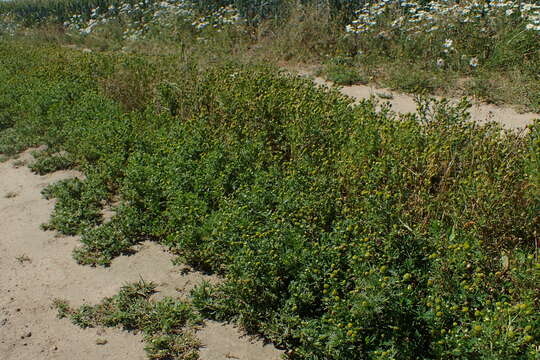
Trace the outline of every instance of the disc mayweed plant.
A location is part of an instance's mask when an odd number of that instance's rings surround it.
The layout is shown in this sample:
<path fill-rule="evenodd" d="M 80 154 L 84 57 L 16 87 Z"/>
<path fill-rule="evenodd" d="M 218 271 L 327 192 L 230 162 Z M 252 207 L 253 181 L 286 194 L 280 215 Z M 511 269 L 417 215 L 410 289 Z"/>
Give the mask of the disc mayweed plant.
<path fill-rule="evenodd" d="M 493 38 L 510 34 L 508 42 L 521 42 L 520 46 L 529 43 L 537 43 L 540 39 L 540 5 L 518 1 L 488 1 L 484 2 L 472 1 L 459 2 L 449 1 L 433 1 L 428 3 L 397 0 L 383 0 L 373 3 L 369 2 L 356 11 L 356 18 L 344 29 L 354 40 L 361 50 L 366 50 L 373 46 L 373 41 L 392 43 L 404 49 L 422 46 L 424 52 L 434 59 L 434 64 L 440 68 L 451 63 L 472 70 L 493 54 L 494 45 Z"/>
<path fill-rule="evenodd" d="M 243 21 L 237 9 L 230 6 L 220 8 L 214 12 L 207 16 L 201 17 L 195 20 L 192 24 L 196 29 L 201 30 L 209 26 L 216 28 L 220 28 L 225 25 L 230 25 L 239 24 Z"/>
<path fill-rule="evenodd" d="M 135 3 L 125 2 L 105 8 L 94 7 L 88 15 L 82 14 L 73 14 L 63 25 L 68 29 L 86 35 L 93 33 L 101 26 L 113 23 L 123 27 L 123 39 L 134 40 L 143 38 L 148 34 L 152 27 L 167 28 L 179 22 L 190 24 L 197 30 L 201 30 L 209 26 L 218 29 L 228 25 L 238 24 L 242 21 L 237 10 L 230 6 L 222 7 L 203 17 L 196 16 L 195 6 L 193 2 L 182 0 L 165 0 L 160 2 L 148 0 Z"/>
<path fill-rule="evenodd" d="M 427 3 L 419 3 L 410 1 L 392 0 L 383 0 L 373 3 L 366 3 L 363 7 L 356 11 L 357 17 L 352 23 L 346 26 L 346 31 L 355 34 L 361 34 L 375 32 L 385 25 L 397 32 L 402 32 L 412 36 L 424 33 L 439 32 L 444 33 L 449 30 L 454 30 L 459 26 L 465 24 L 474 24 L 482 26 L 482 32 L 488 32 L 492 28 L 504 23 L 517 24 L 522 25 L 525 29 L 540 32 L 540 5 L 515 1 L 488 1 L 484 2 L 468 1 L 458 3 L 451 1 L 434 1 Z"/>
<path fill-rule="evenodd" d="M 7 14 L 0 14 L 0 36 L 6 35 L 10 36 L 14 36 L 17 32 L 20 26 L 19 22 L 15 21 L 13 17 L 11 15 Z"/>

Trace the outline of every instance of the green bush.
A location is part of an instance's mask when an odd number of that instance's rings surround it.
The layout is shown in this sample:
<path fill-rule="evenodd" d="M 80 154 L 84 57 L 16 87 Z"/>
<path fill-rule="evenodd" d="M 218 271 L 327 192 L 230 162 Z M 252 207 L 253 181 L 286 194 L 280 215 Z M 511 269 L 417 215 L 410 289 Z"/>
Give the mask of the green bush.
<path fill-rule="evenodd" d="M 334 90 L 315 87 L 309 80 L 288 76 L 263 66 L 216 64 L 203 69 L 191 64 L 162 72 L 149 98 L 134 107 L 124 107 L 109 98 L 101 80 L 128 55 L 80 55 L 64 50 L 35 47 L 33 51 L 9 42 L 1 45 L 2 78 L 13 84 L 13 77 L 32 86 L 14 88 L 12 96 L 38 99 L 24 107 L 0 107 L 0 116 L 16 116 L 0 134 L 0 145 L 14 138 L 12 150 L 47 141 L 58 151 L 67 151 L 86 174 L 85 180 L 67 182 L 49 191 L 59 199 L 53 221 L 60 230 L 83 232 L 83 246 L 75 255 L 81 263 L 105 265 L 143 238 L 166 243 L 184 262 L 224 275 L 224 281 L 217 285 L 203 285 L 193 292 L 194 303 L 205 316 L 233 321 L 287 349 L 290 359 L 386 359 L 437 358 L 535 359 L 540 338 L 538 288 L 540 269 L 535 251 L 540 221 L 538 122 L 522 137 L 492 124 L 480 125 L 468 121 L 466 102 L 451 107 L 447 102 L 420 102 L 418 114 L 397 117 L 367 101 L 358 104 Z M 99 205 L 117 195 L 121 203 L 111 222 L 97 226 Z M 61 52 L 64 63 L 51 69 L 43 65 Z M 20 64 L 19 47 L 33 55 Z"/>
<path fill-rule="evenodd" d="M 363 78 L 357 70 L 351 67 L 346 66 L 337 64 L 332 64 L 325 67 L 326 78 L 331 81 L 339 85 L 351 85 L 360 83 L 364 84 L 368 82 Z"/>

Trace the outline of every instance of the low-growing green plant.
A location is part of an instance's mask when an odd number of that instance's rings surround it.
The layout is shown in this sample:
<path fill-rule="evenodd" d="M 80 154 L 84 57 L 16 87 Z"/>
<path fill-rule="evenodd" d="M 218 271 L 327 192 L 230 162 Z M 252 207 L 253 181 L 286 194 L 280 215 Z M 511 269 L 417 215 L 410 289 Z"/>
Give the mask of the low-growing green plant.
<path fill-rule="evenodd" d="M 120 207 L 117 211 L 117 215 L 112 218 L 111 221 L 100 226 L 87 230 L 82 234 L 81 239 L 82 246 L 74 250 L 74 258 L 79 264 L 108 266 L 114 258 L 122 254 L 128 254 L 133 252 L 132 246 L 144 240 L 148 240 L 148 237 L 143 235 L 141 232 L 144 222 L 137 220 L 138 214 L 127 214 L 134 209 L 127 207 Z"/>
<path fill-rule="evenodd" d="M 72 168 L 74 164 L 67 154 L 51 154 L 45 150 L 41 152 L 34 152 L 33 154 L 35 161 L 28 166 L 32 171 L 40 175 L 42 175 L 60 170 L 64 170 Z"/>
<path fill-rule="evenodd" d="M 200 320 L 197 314 L 188 303 L 168 297 L 158 301 L 151 299 L 151 295 L 155 293 L 156 284 L 141 281 L 123 286 L 117 295 L 104 299 L 102 303 L 93 306 L 83 305 L 78 308 L 71 308 L 65 300 L 56 299 L 54 303 L 60 318 L 68 318 L 75 324 L 83 328 L 102 326 L 113 327 L 120 326 L 126 330 L 134 330 L 141 331 L 147 344 L 145 348 L 149 359 L 194 360 L 198 359 L 198 350 L 200 343 L 193 333 L 193 328 Z"/>
<path fill-rule="evenodd" d="M 287 349 L 290 359 L 386 359 L 437 358 L 535 359 L 540 339 L 538 292 L 540 270 L 536 251 L 540 221 L 538 121 L 524 135 L 504 130 L 494 124 L 480 125 L 469 121 L 467 101 L 452 106 L 446 101 L 419 100 L 417 114 L 397 116 L 367 100 L 358 104 L 336 91 L 264 66 L 216 62 L 200 66 L 191 59 L 180 66 L 175 55 L 157 60 L 141 54 L 72 54 L 72 50 L 12 41 L 0 44 L 1 77 L 16 86 L 7 95 L 24 99 L 25 108 L 12 105 L 0 108 L 0 114 L 13 119 L 0 134 L 0 144 L 10 141 L 9 151 L 44 142 L 70 154 L 85 174 L 85 180 L 70 180 L 45 191 L 59 199 L 51 224 L 65 233 L 81 232 L 83 245 L 74 255 L 82 264 L 105 265 L 144 238 L 167 245 L 183 262 L 224 275 L 222 284 L 200 286 L 193 294 L 194 303 L 206 316 L 235 322 Z M 127 61 L 135 72 L 150 63 L 161 69 L 144 100 L 122 107 L 122 96 L 100 84 Z M 121 200 L 116 216 L 108 223 L 99 225 L 101 204 L 114 196 Z M 90 324 L 104 312 L 89 306 L 75 313 L 80 324 Z M 121 311 L 121 324 L 139 324 L 132 313 Z M 158 343 L 168 348 L 167 334 L 163 332 Z M 30 85 L 17 87 L 15 79 Z M 133 74 L 126 79 L 147 79 Z M 107 302 L 113 309 L 118 299 Z M 51 67 L 51 58 L 60 62 Z"/>
<path fill-rule="evenodd" d="M 384 83 L 387 86 L 393 89 L 409 93 L 413 93 L 428 94 L 433 92 L 440 87 L 440 81 L 433 72 L 428 72 L 409 66 L 405 71 L 405 65 L 401 64 L 392 69 L 386 76 L 387 78 Z"/>
<path fill-rule="evenodd" d="M 344 85 L 363 84 L 368 83 L 360 74 L 356 69 L 343 65 L 335 64 L 331 64 L 326 66 L 325 71 L 326 78 L 331 81 L 339 85 Z"/>
<path fill-rule="evenodd" d="M 78 234 L 95 226 L 101 222 L 101 203 L 104 198 L 104 195 L 101 189 L 91 186 L 88 181 L 83 181 L 76 178 L 73 179 L 63 180 L 48 186 L 42 190 L 43 196 L 47 199 L 57 198 L 57 202 L 49 222 L 41 226 L 46 230 L 55 230 L 66 235 L 73 235 Z"/>

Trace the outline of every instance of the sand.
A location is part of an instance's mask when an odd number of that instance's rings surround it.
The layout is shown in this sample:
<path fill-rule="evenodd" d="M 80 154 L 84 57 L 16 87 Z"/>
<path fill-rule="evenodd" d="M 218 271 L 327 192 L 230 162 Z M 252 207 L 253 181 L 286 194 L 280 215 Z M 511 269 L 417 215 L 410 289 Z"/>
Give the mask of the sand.
<path fill-rule="evenodd" d="M 135 255 L 117 257 L 109 268 L 81 266 L 72 259 L 72 249 L 78 245 L 77 237 L 60 237 L 53 232 L 41 231 L 40 225 L 48 220 L 54 205 L 53 201 L 43 199 L 40 192 L 45 186 L 58 180 L 81 175 L 72 171 L 63 171 L 43 176 L 34 175 L 26 166 L 17 166 L 21 161 L 31 161 L 28 150 L 17 160 L 0 163 L 0 360 L 78 359 L 85 360 L 146 359 L 142 337 L 120 329 L 103 328 L 81 329 L 64 319 L 58 319 L 56 310 L 51 307 L 54 298 L 62 298 L 74 305 L 98 303 L 104 297 L 114 295 L 124 283 L 137 281 L 141 278 L 158 283 L 158 296 L 169 295 L 185 297 L 193 286 L 204 280 L 217 281 L 217 279 L 193 271 L 186 274 L 180 271 L 185 267 L 171 265 L 172 256 L 156 243 L 142 243 Z M 231 359 L 258 360 L 279 359 L 281 352 L 257 339 L 250 338 L 231 325 L 209 322 L 197 333 L 204 346 L 201 350 L 201 360 Z M 106 344 L 98 345 L 101 339 L 106 339 Z"/>

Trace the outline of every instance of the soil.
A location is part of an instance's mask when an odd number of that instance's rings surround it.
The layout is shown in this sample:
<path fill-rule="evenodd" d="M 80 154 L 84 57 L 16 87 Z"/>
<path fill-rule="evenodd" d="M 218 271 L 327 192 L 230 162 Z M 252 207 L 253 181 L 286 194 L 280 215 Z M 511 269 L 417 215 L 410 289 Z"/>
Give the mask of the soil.
<path fill-rule="evenodd" d="M 218 279 L 193 271 L 185 273 L 185 267 L 172 265 L 172 256 L 157 244 L 148 242 L 141 244 L 134 255 L 118 257 L 109 268 L 81 266 L 72 259 L 72 251 L 78 244 L 77 237 L 62 237 L 53 232 L 42 231 L 39 226 L 48 220 L 55 202 L 43 199 L 40 192 L 47 185 L 58 180 L 81 175 L 73 171 L 63 171 L 43 176 L 35 175 L 23 164 L 32 160 L 28 150 L 16 160 L 10 160 L 0 164 L 0 359 L 5 360 L 77 359 L 86 360 L 146 359 L 142 337 L 120 329 L 103 328 L 81 329 L 65 319 L 58 319 L 56 310 L 51 306 L 55 298 L 65 299 L 73 305 L 98 303 L 105 297 L 115 295 L 123 284 L 141 279 L 158 283 L 159 296 L 168 295 L 185 297 L 191 288 L 202 281 L 218 281 Z M 200 355 L 203 360 L 239 359 L 248 360 L 272 360 L 280 358 L 281 352 L 257 339 L 246 336 L 232 325 L 209 322 L 197 333 L 203 344 Z"/>

